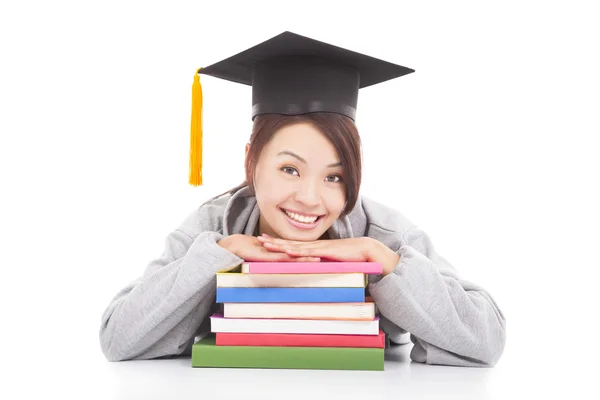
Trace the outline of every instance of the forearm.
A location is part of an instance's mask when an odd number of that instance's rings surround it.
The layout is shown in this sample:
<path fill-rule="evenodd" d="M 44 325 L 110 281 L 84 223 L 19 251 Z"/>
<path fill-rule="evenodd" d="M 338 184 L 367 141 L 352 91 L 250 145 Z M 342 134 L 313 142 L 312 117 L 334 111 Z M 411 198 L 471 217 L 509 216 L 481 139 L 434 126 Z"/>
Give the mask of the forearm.
<path fill-rule="evenodd" d="M 380 280 L 369 285 L 369 290 L 377 304 L 380 312 L 396 325 L 408 331 L 422 343 L 414 349 L 417 360 L 434 364 L 477 365 L 494 365 L 503 351 L 505 339 L 504 317 L 487 292 L 469 283 L 447 276 L 443 276 L 432 261 L 409 246 L 405 246 L 400 249 L 399 261 L 392 271 Z M 461 361 L 451 362 L 450 352 Z M 419 349 L 426 353 L 418 355 Z"/>
<path fill-rule="evenodd" d="M 216 271 L 238 265 L 241 260 L 216 244 L 214 235 L 203 234 L 193 242 L 184 256 L 165 265 L 159 266 L 134 285 L 121 292 L 113 301 L 103 316 L 103 321 L 100 332 L 102 350 L 109 360 L 122 360 L 136 358 L 151 358 L 181 353 L 183 344 L 187 343 L 209 311 L 214 301 L 215 286 L 214 281 Z M 186 238 L 182 237 L 178 240 L 184 242 Z"/>

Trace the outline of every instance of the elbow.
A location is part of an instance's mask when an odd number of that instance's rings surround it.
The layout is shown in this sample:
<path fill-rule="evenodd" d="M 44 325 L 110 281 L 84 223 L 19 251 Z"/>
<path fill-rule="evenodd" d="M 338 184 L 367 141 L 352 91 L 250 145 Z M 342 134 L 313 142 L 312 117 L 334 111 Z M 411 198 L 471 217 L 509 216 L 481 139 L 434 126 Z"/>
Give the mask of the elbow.
<path fill-rule="evenodd" d="M 498 334 L 488 340 L 487 346 L 480 359 L 484 367 L 494 367 L 499 361 L 504 351 L 506 339 L 506 334 L 504 326 L 502 326 L 499 331 Z"/>
<path fill-rule="evenodd" d="M 491 328 L 487 329 L 486 333 L 477 335 L 470 333 L 467 337 L 463 336 L 461 340 L 462 343 L 453 351 L 460 359 L 457 365 L 477 367 L 494 367 L 499 361 L 504 351 L 506 339 L 506 334 L 504 322 L 500 320 L 500 323 L 495 325 Z"/>
<path fill-rule="evenodd" d="M 147 360 L 167 356 L 172 356 L 180 354 L 178 350 L 164 344 L 148 336 L 141 337 L 136 340 L 125 333 L 114 329 L 108 323 L 108 327 L 104 326 L 101 328 L 99 336 L 101 349 L 104 356 L 109 362 L 115 362 L 133 360 Z"/>
<path fill-rule="evenodd" d="M 495 352 L 491 352 L 483 357 L 481 357 L 481 365 L 484 367 L 494 367 L 498 362 L 501 357 L 502 353 L 502 351 L 497 351 Z"/>
<path fill-rule="evenodd" d="M 107 351 L 103 350 L 104 355 L 107 361 L 111 362 L 115 362 L 126 361 L 129 359 L 123 355 L 116 352 Z"/>
<path fill-rule="evenodd" d="M 128 348 L 122 335 L 118 333 L 114 326 L 114 321 L 108 320 L 102 324 L 99 333 L 99 337 L 101 350 L 107 361 L 112 362 L 125 361 L 133 358 L 131 348 Z"/>
<path fill-rule="evenodd" d="M 125 355 L 124 353 L 107 348 L 102 347 L 102 351 L 107 361 L 112 362 L 128 361 L 130 358 Z"/>
<path fill-rule="evenodd" d="M 494 367 L 499 361 L 504 351 L 506 342 L 506 320 L 504 316 L 498 309 L 494 309 L 494 313 L 489 313 L 487 318 L 480 318 L 479 320 L 486 321 L 477 331 L 485 333 L 481 334 L 474 334 L 473 337 L 478 339 L 473 344 L 475 348 L 479 349 L 478 356 L 475 357 L 483 367 Z"/>
<path fill-rule="evenodd" d="M 126 352 L 121 350 L 120 346 L 115 346 L 114 335 L 110 333 L 104 328 L 100 333 L 100 344 L 101 350 L 107 361 L 112 362 L 124 361 L 129 359 L 127 356 Z"/>

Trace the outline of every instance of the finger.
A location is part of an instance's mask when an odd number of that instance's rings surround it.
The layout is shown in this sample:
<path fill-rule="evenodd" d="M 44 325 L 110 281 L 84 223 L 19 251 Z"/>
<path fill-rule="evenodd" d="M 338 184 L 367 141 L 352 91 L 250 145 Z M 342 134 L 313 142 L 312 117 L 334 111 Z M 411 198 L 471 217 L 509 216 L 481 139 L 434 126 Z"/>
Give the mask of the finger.
<path fill-rule="evenodd" d="M 328 245 L 326 244 L 317 244 L 310 246 L 287 246 L 281 249 L 287 254 L 294 257 L 316 257 L 343 260 L 354 256 L 350 254 L 352 250 L 341 247 Z"/>
<path fill-rule="evenodd" d="M 318 257 L 313 257 L 309 256 L 305 257 L 295 257 L 288 254 L 284 252 L 272 251 L 267 251 L 259 257 L 259 261 L 285 262 L 297 261 L 304 262 L 320 262 L 322 258 Z"/>
<path fill-rule="evenodd" d="M 320 262 L 322 258 L 318 257 L 298 257 L 294 259 L 294 261 L 305 262 Z"/>
<path fill-rule="evenodd" d="M 292 261 L 296 261 L 300 258 L 302 258 L 308 261 L 315 261 L 320 258 L 318 257 L 306 256 L 302 257 L 296 257 L 292 255 L 285 252 L 285 251 L 278 248 L 272 249 L 265 248 L 265 256 L 267 259 L 263 261 L 282 261 L 287 262 Z"/>
<path fill-rule="evenodd" d="M 281 253 L 273 253 L 276 254 L 280 254 L 282 258 L 276 258 L 272 261 L 285 262 L 320 262 L 322 258 L 318 257 L 294 257 L 287 255 L 289 254 Z"/>
<path fill-rule="evenodd" d="M 312 262 L 319 262 L 321 261 L 321 257 L 295 257 L 287 252 L 279 246 L 275 245 L 265 245 L 264 248 L 271 252 L 282 254 L 288 256 L 288 258 L 284 261 L 298 261 L 305 262 L 303 261 Z"/>
<path fill-rule="evenodd" d="M 270 242 L 266 242 L 262 244 L 264 248 L 270 251 L 279 252 L 285 252 L 286 248 L 284 246 L 276 244 Z"/>
<path fill-rule="evenodd" d="M 320 262 L 322 258 L 318 257 L 292 257 L 284 253 L 279 253 L 288 257 L 280 260 L 280 261 L 287 262 Z"/>
<path fill-rule="evenodd" d="M 286 244 L 277 244 L 270 242 L 263 242 L 263 247 L 270 251 L 285 252 L 289 249 L 292 249 L 297 248 L 302 245 Z"/>
<path fill-rule="evenodd" d="M 292 256 L 299 257 L 316 257 L 324 255 L 323 251 L 322 249 L 319 253 L 319 249 L 313 248 L 290 247 L 288 247 L 283 250 L 287 253 Z"/>
<path fill-rule="evenodd" d="M 294 241 L 282 239 L 269 237 L 259 236 L 257 236 L 257 240 L 262 243 L 271 243 L 283 245 L 290 244 L 298 245 L 300 244 L 313 243 L 311 242 Z"/>
<path fill-rule="evenodd" d="M 260 261 L 271 262 L 289 262 L 295 260 L 295 257 L 293 257 L 285 253 L 277 252 L 266 252 L 266 254 L 261 255 L 260 260 Z"/>
<path fill-rule="evenodd" d="M 312 248 L 321 248 L 326 246 L 324 244 L 320 244 L 308 242 L 290 242 L 276 243 L 272 241 L 266 241 L 262 242 L 263 247 L 264 247 L 272 251 L 279 251 L 284 252 L 289 249 Z"/>

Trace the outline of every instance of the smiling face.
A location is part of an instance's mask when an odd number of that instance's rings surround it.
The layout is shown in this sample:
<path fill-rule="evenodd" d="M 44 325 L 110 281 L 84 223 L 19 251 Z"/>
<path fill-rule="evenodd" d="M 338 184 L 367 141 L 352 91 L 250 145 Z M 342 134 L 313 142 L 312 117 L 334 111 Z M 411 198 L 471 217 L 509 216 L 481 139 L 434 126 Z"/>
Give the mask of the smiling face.
<path fill-rule="evenodd" d="M 310 241 L 319 239 L 342 213 L 346 200 L 342 167 L 337 153 L 334 147 L 322 133 L 309 123 L 297 123 L 280 129 L 263 149 L 258 160 L 254 177 L 255 194 L 260 211 L 259 231 L 272 236 L 297 241 Z"/>

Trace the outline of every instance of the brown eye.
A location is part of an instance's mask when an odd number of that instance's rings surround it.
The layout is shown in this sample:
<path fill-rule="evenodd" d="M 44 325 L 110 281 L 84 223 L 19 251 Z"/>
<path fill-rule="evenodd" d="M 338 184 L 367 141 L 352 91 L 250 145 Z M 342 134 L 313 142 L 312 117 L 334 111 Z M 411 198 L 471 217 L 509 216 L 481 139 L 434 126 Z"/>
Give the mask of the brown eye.
<path fill-rule="evenodd" d="M 287 166 L 281 168 L 281 171 L 286 172 L 286 173 L 294 175 L 294 171 L 295 172 L 297 176 L 298 172 L 295 168 Z"/>
<path fill-rule="evenodd" d="M 328 181 L 329 182 L 334 183 L 338 183 L 342 182 L 342 177 L 339 175 L 331 175 L 327 177 Z M 328 179 L 330 178 L 334 178 L 332 180 Z"/>

